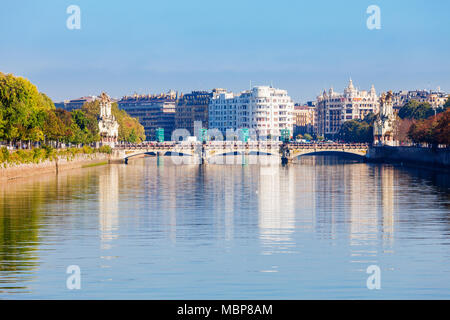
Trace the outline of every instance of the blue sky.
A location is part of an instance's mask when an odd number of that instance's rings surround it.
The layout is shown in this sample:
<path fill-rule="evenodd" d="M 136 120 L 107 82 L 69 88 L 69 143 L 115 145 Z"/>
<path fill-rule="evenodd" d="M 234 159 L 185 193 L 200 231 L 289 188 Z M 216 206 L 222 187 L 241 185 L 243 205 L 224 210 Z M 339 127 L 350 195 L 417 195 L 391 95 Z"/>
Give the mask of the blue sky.
<path fill-rule="evenodd" d="M 126 1 L 72 0 L 29 0 L 25 1 L 3 1 L 0 6 L 0 71 L 25 76 L 56 101 L 87 95 L 95 95 L 104 90 L 116 98 L 128 94 L 165 92 L 172 89 L 184 92 L 221 87 L 234 91 L 248 89 L 250 80 L 255 84 L 268 84 L 287 89 L 295 101 L 303 102 L 314 99 L 323 89 L 332 86 L 340 93 L 347 84 L 350 76 L 360 89 L 369 89 L 372 82 L 378 91 L 408 89 L 434 89 L 438 86 L 450 93 L 450 18 L 450 1 L 396 1 L 356 0 L 328 1 L 204 0 Z M 66 26 L 67 15 L 66 8 L 73 3 L 81 8 L 81 30 L 69 30 Z M 373 4 L 381 8 L 381 30 L 370 30 L 366 27 L 367 7 Z"/>

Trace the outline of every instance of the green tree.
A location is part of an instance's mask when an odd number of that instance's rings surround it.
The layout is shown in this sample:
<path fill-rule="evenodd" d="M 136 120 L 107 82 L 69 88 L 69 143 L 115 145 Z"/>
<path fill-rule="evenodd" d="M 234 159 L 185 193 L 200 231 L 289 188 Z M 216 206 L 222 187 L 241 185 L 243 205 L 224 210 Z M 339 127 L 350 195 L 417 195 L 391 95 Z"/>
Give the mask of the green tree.
<path fill-rule="evenodd" d="M 33 141 L 42 141 L 44 137 L 42 130 L 46 110 L 54 109 L 54 104 L 46 95 L 39 92 L 36 86 L 26 79 L 21 77 L 16 77 L 11 74 L 6 74 L 0 73 L 0 140 L 5 140 L 9 142 L 24 141 L 24 140 Z"/>
<path fill-rule="evenodd" d="M 425 119 L 429 117 L 434 114 L 434 110 L 430 104 L 426 102 L 424 103 L 419 103 L 418 101 L 414 100 L 410 100 L 399 110 L 398 114 L 401 119 L 411 119 L 420 120 Z"/>
<path fill-rule="evenodd" d="M 65 126 L 61 119 L 57 116 L 56 110 L 47 110 L 43 127 L 43 130 L 46 140 L 54 141 L 59 142 L 63 139 L 65 132 Z"/>
<path fill-rule="evenodd" d="M 74 129 L 77 137 L 75 143 L 91 143 L 100 140 L 98 125 L 97 117 L 78 109 L 72 111 L 72 116 L 74 123 L 79 127 Z"/>
<path fill-rule="evenodd" d="M 368 114 L 364 116 L 363 121 L 370 125 L 373 125 L 374 121 L 375 122 L 377 115 L 375 113 L 371 112 L 368 113 Z"/>
<path fill-rule="evenodd" d="M 132 129 L 130 134 L 129 137 L 129 142 L 132 143 L 136 143 L 138 139 L 138 137 L 135 132 L 134 129 Z"/>
<path fill-rule="evenodd" d="M 62 125 L 61 130 L 62 134 L 61 139 L 62 142 L 67 143 L 72 142 L 74 138 L 75 134 L 73 125 L 73 121 L 72 114 L 69 112 L 63 109 L 59 108 L 55 110 L 55 114 L 59 121 Z M 77 126 L 75 126 L 75 130 L 79 130 Z"/>
<path fill-rule="evenodd" d="M 344 122 L 338 134 L 339 138 L 340 139 L 346 142 L 353 143 L 369 143 L 373 141 L 373 126 L 365 121 L 357 119 L 355 119 Z"/>

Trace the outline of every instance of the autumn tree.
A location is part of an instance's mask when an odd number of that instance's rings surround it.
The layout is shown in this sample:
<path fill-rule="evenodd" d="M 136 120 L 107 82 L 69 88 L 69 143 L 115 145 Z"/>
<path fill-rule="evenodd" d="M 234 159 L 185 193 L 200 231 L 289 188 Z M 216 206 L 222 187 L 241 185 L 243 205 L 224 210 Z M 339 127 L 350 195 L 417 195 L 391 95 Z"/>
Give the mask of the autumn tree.
<path fill-rule="evenodd" d="M 400 142 L 400 144 L 408 143 L 411 141 L 409 136 L 408 133 L 411 126 L 414 122 L 414 120 L 405 118 L 406 119 L 402 119 L 398 117 L 397 118 L 395 122 L 394 136 L 394 140 Z"/>
<path fill-rule="evenodd" d="M 436 115 L 424 120 L 418 121 L 412 124 L 408 133 L 409 137 L 416 143 L 426 143 L 431 145 L 435 147 L 439 144 L 450 146 L 450 109 L 446 109 L 446 111 Z"/>

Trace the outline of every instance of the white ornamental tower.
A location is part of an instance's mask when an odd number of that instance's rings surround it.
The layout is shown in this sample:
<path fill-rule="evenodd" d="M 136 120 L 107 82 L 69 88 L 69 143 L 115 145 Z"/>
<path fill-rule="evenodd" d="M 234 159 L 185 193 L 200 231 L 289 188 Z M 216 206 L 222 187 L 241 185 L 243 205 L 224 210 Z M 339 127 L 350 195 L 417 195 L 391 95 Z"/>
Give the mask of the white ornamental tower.
<path fill-rule="evenodd" d="M 99 130 L 102 144 L 110 145 L 113 148 L 118 139 L 118 131 L 119 125 L 112 114 L 111 109 L 111 99 L 107 94 L 103 92 L 100 96 L 100 109 Z"/>
<path fill-rule="evenodd" d="M 394 132 L 395 116 L 393 110 L 392 90 L 387 93 L 387 96 L 384 92 L 380 98 L 380 111 L 374 123 L 374 127 L 373 131 L 374 135 L 374 144 L 379 145 L 387 145 L 394 146 Z"/>

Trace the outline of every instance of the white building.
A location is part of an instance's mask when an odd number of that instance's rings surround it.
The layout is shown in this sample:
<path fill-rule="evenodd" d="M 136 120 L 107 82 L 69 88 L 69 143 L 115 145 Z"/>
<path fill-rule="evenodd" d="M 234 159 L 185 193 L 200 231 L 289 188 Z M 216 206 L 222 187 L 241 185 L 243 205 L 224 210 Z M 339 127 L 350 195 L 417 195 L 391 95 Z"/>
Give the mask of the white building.
<path fill-rule="evenodd" d="M 355 119 L 362 119 L 368 114 L 372 112 L 377 113 L 379 108 L 379 104 L 375 89 L 373 85 L 369 91 L 359 90 L 354 87 L 351 78 L 348 87 L 344 89 L 344 94 L 333 92 L 333 88 L 329 89 L 328 93 L 324 90 L 322 94 L 317 97 L 316 108 L 315 131 L 317 135 L 330 137 L 338 133 L 341 126 L 345 121 Z"/>
<path fill-rule="evenodd" d="M 243 128 L 253 129 L 258 136 L 269 137 L 280 136 L 280 129 L 289 129 L 291 136 L 293 132 L 294 116 L 293 114 L 294 106 L 292 99 L 288 96 L 287 91 L 266 86 L 257 86 L 249 90 L 244 91 L 239 94 L 230 93 L 223 90 L 215 93 L 210 101 L 209 108 L 209 128 L 218 128 L 225 136 L 227 128 L 235 130 Z"/>

